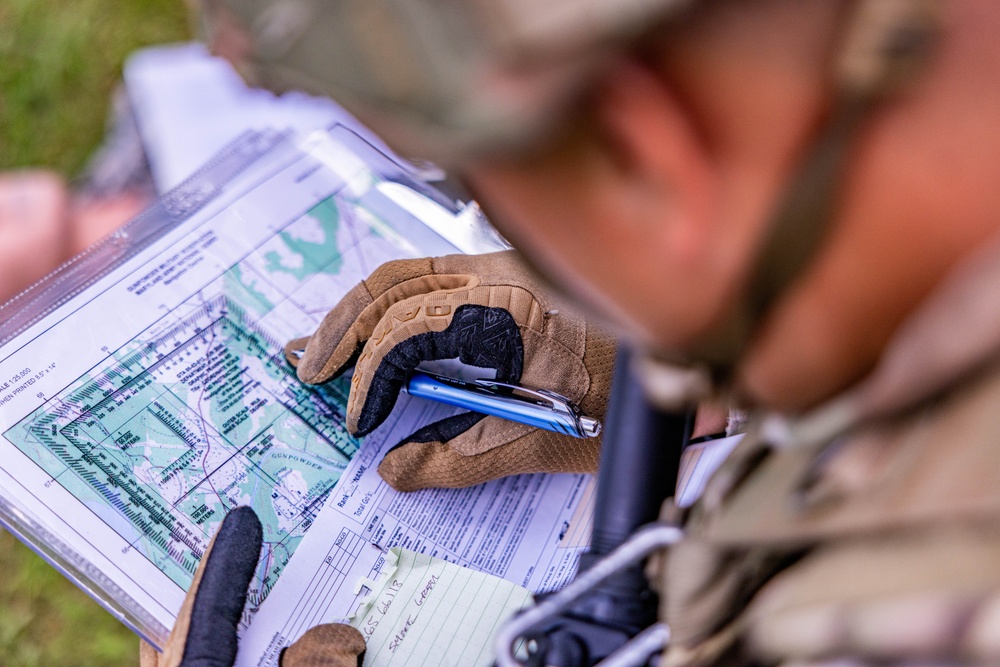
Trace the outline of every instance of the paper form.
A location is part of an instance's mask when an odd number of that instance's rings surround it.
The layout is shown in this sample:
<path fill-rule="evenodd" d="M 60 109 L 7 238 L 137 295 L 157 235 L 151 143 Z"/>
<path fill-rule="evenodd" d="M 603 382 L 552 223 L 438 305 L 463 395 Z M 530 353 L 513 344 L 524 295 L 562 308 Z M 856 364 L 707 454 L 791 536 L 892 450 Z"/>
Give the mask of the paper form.
<path fill-rule="evenodd" d="M 364 635 L 367 646 L 363 667 L 420 667 L 427 665 L 438 667 L 485 667 L 493 663 L 493 638 L 502 623 L 531 601 L 531 594 L 528 590 L 498 578 L 424 555 L 396 548 L 387 555 L 386 567 L 370 595 L 349 621 Z"/>
<path fill-rule="evenodd" d="M 710 477 L 725 460 L 743 438 L 743 434 L 736 435 L 691 445 L 684 450 L 681 460 L 677 486 L 677 506 L 682 507 L 690 507 L 702 493 Z"/>
<path fill-rule="evenodd" d="M 328 309 L 352 286 L 389 258 L 454 253 L 454 246 L 378 193 L 379 178 L 359 159 L 329 140 L 318 139 L 320 150 L 304 151 L 291 142 L 275 148 L 265 160 L 247 166 L 231 184 L 194 183 L 193 195 L 222 190 L 198 212 L 0 349 L 0 495 L 24 507 L 87 579 L 116 601 L 128 600 L 134 628 L 162 647 L 204 549 L 226 512 L 238 505 L 252 505 L 264 522 L 264 544 L 242 625 L 249 664 L 265 664 L 274 657 L 267 647 L 288 644 L 319 619 L 346 615 L 354 598 L 342 585 L 348 575 L 377 571 L 377 548 L 400 544 L 502 576 L 533 589 L 554 587 L 572 575 L 580 548 L 563 540 L 590 482 L 586 475 L 524 476 L 466 490 L 399 495 L 376 475 L 381 452 L 423 424 L 442 415 L 440 405 L 404 399 L 383 429 L 359 443 L 343 429 L 346 379 L 319 388 L 302 386 L 282 359 L 283 342 L 313 332 Z"/>
<path fill-rule="evenodd" d="M 453 408 L 403 395 L 385 424 L 368 436 L 296 552 L 292 567 L 288 567 L 242 637 L 236 667 L 275 666 L 280 650 L 293 642 L 311 627 L 323 623 L 347 621 L 358 601 L 353 584 L 360 578 L 374 578 L 383 566 L 377 548 L 402 547 L 502 578 L 535 592 L 562 587 L 575 573 L 579 556 L 586 543 L 575 538 L 588 529 L 593 510 L 593 477 L 589 475 L 524 475 L 495 481 L 467 489 L 443 489 L 401 494 L 392 489 L 377 474 L 377 463 L 391 446 L 413 431 L 414 421 L 425 424 L 445 417 Z M 288 617 L 287 609 L 297 610 L 293 617 Z"/>

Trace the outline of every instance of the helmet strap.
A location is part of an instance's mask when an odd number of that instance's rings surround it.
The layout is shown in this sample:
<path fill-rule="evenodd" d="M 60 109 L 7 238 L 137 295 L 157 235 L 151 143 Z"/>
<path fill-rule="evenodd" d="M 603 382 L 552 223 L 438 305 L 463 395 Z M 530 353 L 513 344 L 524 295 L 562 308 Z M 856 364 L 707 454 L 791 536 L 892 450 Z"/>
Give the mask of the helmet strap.
<path fill-rule="evenodd" d="M 835 62 L 833 103 L 829 114 L 779 201 L 760 243 L 742 294 L 727 318 L 690 357 L 708 365 L 717 381 L 730 379 L 735 366 L 775 304 L 811 263 L 830 229 L 836 210 L 850 152 L 860 128 L 880 102 L 913 80 L 926 62 L 938 31 L 939 0 L 858 0 L 852 9 L 850 21 Z"/>

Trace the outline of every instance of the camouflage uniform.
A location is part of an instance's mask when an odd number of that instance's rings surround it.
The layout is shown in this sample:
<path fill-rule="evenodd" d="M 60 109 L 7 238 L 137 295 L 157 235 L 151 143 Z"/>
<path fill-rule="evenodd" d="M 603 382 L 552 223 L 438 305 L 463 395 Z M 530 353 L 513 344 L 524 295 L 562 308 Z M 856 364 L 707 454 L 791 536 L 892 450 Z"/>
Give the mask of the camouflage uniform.
<path fill-rule="evenodd" d="M 732 457 L 718 471 L 690 515 L 687 537 L 660 562 L 661 612 L 673 632 L 665 664 L 819 664 L 847 658 L 851 664 L 986 664 L 1000 662 L 1000 325 L 1000 303 L 990 298 L 1000 287 L 1000 242 L 995 242 L 961 265 L 898 331 L 875 371 L 863 382 L 809 414 L 793 420 L 773 415 L 758 418 Z"/>

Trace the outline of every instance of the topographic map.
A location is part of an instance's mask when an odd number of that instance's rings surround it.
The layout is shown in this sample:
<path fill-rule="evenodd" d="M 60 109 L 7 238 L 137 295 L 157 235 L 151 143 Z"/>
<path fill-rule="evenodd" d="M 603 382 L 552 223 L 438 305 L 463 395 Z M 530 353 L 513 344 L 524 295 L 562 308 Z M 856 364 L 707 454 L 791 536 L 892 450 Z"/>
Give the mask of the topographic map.
<path fill-rule="evenodd" d="M 265 545 L 249 597 L 248 616 L 262 603 L 359 445 L 343 426 L 348 383 L 342 379 L 317 388 L 302 385 L 282 357 L 283 341 L 313 330 L 332 303 L 384 260 L 408 254 L 404 245 L 362 207 L 333 196 L 279 230 L 222 275 L 119 350 L 108 350 L 106 359 L 3 434 L 63 486 L 121 536 L 180 587 L 187 588 L 216 528 L 230 508 L 250 504 L 262 519 Z M 213 239 L 203 237 L 199 246 L 154 268 L 133 286 L 140 295 L 144 285 L 177 280 L 187 267 L 195 266 Z"/>

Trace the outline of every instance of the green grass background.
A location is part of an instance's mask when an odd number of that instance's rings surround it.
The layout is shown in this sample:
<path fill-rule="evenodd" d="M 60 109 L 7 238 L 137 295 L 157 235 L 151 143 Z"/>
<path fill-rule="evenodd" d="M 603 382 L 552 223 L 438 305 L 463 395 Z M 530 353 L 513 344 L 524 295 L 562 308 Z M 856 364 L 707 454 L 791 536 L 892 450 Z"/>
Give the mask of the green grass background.
<path fill-rule="evenodd" d="M 120 78 L 121 64 L 128 53 L 143 45 L 188 39 L 190 23 L 183 0 L 0 0 L 0 169 L 43 167 L 55 169 L 69 179 L 77 175 L 102 137 L 111 92 Z M 8 533 L 0 531 L 0 665 L 107 666 L 136 665 L 138 642 L 134 635 Z"/>
<path fill-rule="evenodd" d="M 128 53 L 143 45 L 187 39 L 190 23 L 184 0 L 0 0 L 0 169 L 29 166 L 49 166 L 69 176 L 76 175 L 102 136 L 109 97 L 120 76 L 121 64 Z"/>

